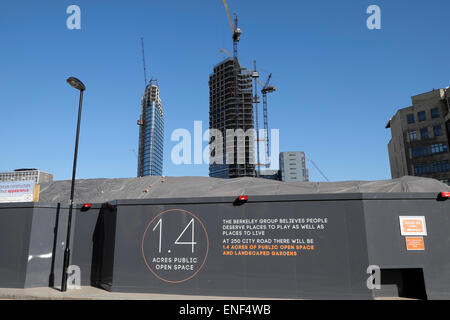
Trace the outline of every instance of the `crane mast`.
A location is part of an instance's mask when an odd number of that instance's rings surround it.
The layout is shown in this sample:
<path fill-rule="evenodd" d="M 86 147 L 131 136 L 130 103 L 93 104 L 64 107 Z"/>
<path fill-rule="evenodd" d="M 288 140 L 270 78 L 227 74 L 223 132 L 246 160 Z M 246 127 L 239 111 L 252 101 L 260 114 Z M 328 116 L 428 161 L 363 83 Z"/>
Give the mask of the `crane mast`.
<path fill-rule="evenodd" d="M 252 77 L 254 81 L 254 95 L 253 100 L 255 112 L 254 116 L 255 116 L 256 141 L 257 142 L 256 147 L 257 145 L 257 161 L 256 166 L 258 167 L 257 172 L 259 177 L 260 175 L 260 169 L 261 165 L 260 160 L 260 154 L 259 143 L 260 145 L 259 126 L 258 111 L 259 97 L 257 91 L 257 86 L 259 77 L 259 73 L 256 68 L 256 60 L 254 60 L 254 69 L 252 73 Z"/>
<path fill-rule="evenodd" d="M 265 164 L 266 168 L 270 168 L 269 147 L 269 136 L 268 115 L 268 104 L 267 93 L 271 93 L 276 91 L 276 87 L 272 86 L 269 85 L 272 74 L 269 74 L 268 78 L 265 84 L 264 85 L 260 82 L 259 82 L 262 88 L 261 91 L 263 99 L 263 106 L 264 128 L 264 140 L 266 145 L 265 149 L 266 155 L 265 153 L 266 160 Z"/>

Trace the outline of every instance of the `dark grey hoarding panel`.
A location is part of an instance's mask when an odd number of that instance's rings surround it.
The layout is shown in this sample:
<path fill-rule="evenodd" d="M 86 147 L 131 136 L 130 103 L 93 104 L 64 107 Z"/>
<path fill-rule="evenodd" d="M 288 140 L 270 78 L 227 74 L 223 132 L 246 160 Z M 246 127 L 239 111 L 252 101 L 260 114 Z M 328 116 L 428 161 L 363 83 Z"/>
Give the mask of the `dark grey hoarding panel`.
<path fill-rule="evenodd" d="M 211 203 L 178 205 L 122 205 L 118 204 L 116 213 L 105 214 L 105 226 L 108 220 L 116 219 L 115 228 L 106 228 L 104 233 L 113 235 L 114 243 L 105 241 L 105 249 L 114 250 L 113 266 L 104 283 L 105 287 L 113 291 L 151 292 L 265 297 L 318 298 L 371 298 L 371 293 L 366 286 L 368 260 L 361 201 L 293 202 L 250 203 L 235 207 L 232 202 L 216 204 Z"/>
<path fill-rule="evenodd" d="M 428 299 L 450 299 L 450 201 L 439 201 L 435 199 L 423 200 L 409 200 L 371 201 L 364 201 L 364 208 L 366 224 L 369 259 L 371 265 L 376 265 L 383 269 L 422 269 Z M 400 226 L 399 216 L 424 216 L 426 223 L 427 235 L 423 236 L 424 250 L 407 250 L 406 243 L 406 236 L 402 236 Z M 378 294 L 375 289 L 374 294 Z"/>
<path fill-rule="evenodd" d="M 24 288 L 25 284 L 30 234 L 33 212 L 33 207 L 26 208 L 13 207 L 0 205 L 0 287 L 11 288 Z"/>
<path fill-rule="evenodd" d="M 67 223 L 67 208 L 61 208 L 55 204 L 51 205 L 22 203 L 0 205 L 0 287 L 25 288 L 52 286 L 59 286 L 61 281 L 63 249 L 66 232 L 64 227 Z"/>
<path fill-rule="evenodd" d="M 71 256 L 71 264 L 79 267 L 81 274 L 81 285 L 84 286 L 94 284 L 98 281 L 98 277 L 95 268 L 98 264 L 93 259 L 95 258 L 94 245 L 95 238 L 99 232 L 99 218 L 100 206 L 96 205 L 94 205 L 88 210 L 82 210 L 79 206 L 74 211 L 74 229 L 72 235 L 72 240 L 73 242 Z"/>
<path fill-rule="evenodd" d="M 25 287 L 42 287 L 49 286 L 51 279 L 49 278 L 57 276 L 52 272 L 52 260 L 56 264 L 58 263 L 55 254 L 60 253 L 62 248 L 54 248 L 54 231 L 57 226 L 57 219 L 59 223 L 59 217 L 60 213 L 53 209 L 45 208 L 34 208 L 33 212 L 29 246 L 27 261 L 27 270 Z M 55 247 L 59 247 L 57 243 Z"/>

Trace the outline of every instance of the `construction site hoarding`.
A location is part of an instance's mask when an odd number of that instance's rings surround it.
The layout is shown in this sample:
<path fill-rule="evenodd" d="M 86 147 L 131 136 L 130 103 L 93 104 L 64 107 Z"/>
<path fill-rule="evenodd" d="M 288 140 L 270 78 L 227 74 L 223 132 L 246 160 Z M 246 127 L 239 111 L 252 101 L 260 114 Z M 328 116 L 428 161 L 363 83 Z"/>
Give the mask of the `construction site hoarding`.
<path fill-rule="evenodd" d="M 217 179 L 148 177 L 139 179 L 81 180 L 75 198 L 86 200 L 118 199 L 128 195 L 128 200 L 90 202 L 85 207 L 80 200 L 75 207 L 71 235 L 71 268 L 70 279 L 78 279 L 80 284 L 101 287 L 110 291 L 248 297 L 323 299 L 369 299 L 382 296 L 392 297 L 399 296 L 434 299 L 450 299 L 450 239 L 447 232 L 450 228 L 449 201 L 438 192 L 443 186 L 437 181 L 407 178 L 396 181 L 317 184 L 283 184 L 246 178 L 229 181 Z M 24 288 L 60 285 L 67 224 L 68 205 L 49 203 L 0 203 L 0 287 Z M 63 201 L 70 189 L 70 183 L 63 181 L 43 186 L 42 199 Z M 286 194 L 300 189 L 305 194 Z M 149 195 L 152 199 L 132 199 Z M 213 196 L 218 194 L 226 194 L 235 196 Z"/>
<path fill-rule="evenodd" d="M 408 296 L 435 299 L 450 298 L 450 257 L 446 252 L 450 250 L 448 209 L 450 202 L 437 200 L 436 194 L 350 194 L 328 195 L 264 196 L 249 197 L 248 202 L 238 203 L 235 198 L 128 200 L 114 202 L 102 212 L 102 238 L 96 241 L 103 244 L 96 252 L 101 255 L 101 266 L 97 266 L 101 287 L 111 291 L 253 297 L 320 299 L 371 299 L 378 296 Z M 425 250 L 409 250 L 399 222 L 399 216 L 418 216 L 419 211 L 427 219 L 428 236 L 424 237 Z M 371 267 L 381 272 L 381 289 L 367 285 L 372 275 Z"/>

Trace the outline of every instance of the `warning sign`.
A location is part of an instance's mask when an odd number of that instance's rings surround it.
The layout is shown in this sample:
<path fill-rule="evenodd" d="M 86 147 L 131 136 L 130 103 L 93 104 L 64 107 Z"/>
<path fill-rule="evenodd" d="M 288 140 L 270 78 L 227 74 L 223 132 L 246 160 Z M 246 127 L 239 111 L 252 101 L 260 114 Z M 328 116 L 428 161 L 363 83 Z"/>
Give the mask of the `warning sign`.
<path fill-rule="evenodd" d="M 400 220 L 401 234 L 403 236 L 408 236 L 412 235 L 419 236 L 427 236 L 426 224 L 424 216 L 399 216 Z"/>
<path fill-rule="evenodd" d="M 406 246 L 407 250 L 425 250 L 424 242 L 424 238 L 422 237 L 406 237 Z"/>

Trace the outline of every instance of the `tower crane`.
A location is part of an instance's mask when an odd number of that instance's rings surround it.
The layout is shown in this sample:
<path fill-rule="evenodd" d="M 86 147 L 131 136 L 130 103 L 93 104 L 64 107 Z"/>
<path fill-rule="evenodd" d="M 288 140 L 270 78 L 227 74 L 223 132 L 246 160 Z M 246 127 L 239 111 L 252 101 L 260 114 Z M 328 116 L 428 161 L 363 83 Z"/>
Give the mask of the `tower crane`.
<path fill-rule="evenodd" d="M 266 168 L 270 168 L 269 151 L 269 141 L 268 114 L 268 107 L 267 94 L 275 92 L 277 90 L 275 86 L 273 86 L 269 85 L 272 74 L 270 73 L 265 84 L 262 84 L 262 82 L 258 80 L 262 88 L 261 91 L 263 99 L 263 106 L 264 128 L 264 139 L 266 143 L 266 156 L 266 162 L 265 164 Z"/>
<path fill-rule="evenodd" d="M 237 45 L 240 40 L 240 37 L 242 33 L 242 31 L 238 26 L 238 18 L 239 17 L 235 16 L 234 24 L 229 11 L 228 5 L 226 0 L 222 0 L 224 4 L 233 33 L 232 37 L 233 41 L 233 57 L 237 59 L 238 51 Z"/>
<path fill-rule="evenodd" d="M 233 56 L 229 53 L 229 51 L 225 49 L 220 49 L 220 52 L 224 53 L 226 56 L 231 57 Z"/>
<path fill-rule="evenodd" d="M 144 44 L 144 39 L 145 38 L 141 37 L 141 44 L 142 54 L 143 64 L 144 74 L 145 88 L 147 85 L 147 73 L 145 57 Z M 138 121 L 137 119 L 137 124 L 138 126 L 142 126 L 143 124 L 142 114 L 141 117 Z"/>
<path fill-rule="evenodd" d="M 254 111 L 256 135 L 257 159 L 257 164 L 256 162 L 257 170 L 257 176 L 259 177 L 261 173 L 260 169 L 262 165 L 260 162 L 260 151 L 259 144 L 260 140 L 259 131 L 259 115 L 258 111 L 259 97 L 257 91 L 257 87 L 259 80 L 259 73 L 256 68 L 256 60 L 254 60 L 254 69 L 251 75 L 254 81 L 254 95 L 253 99 L 254 107 Z"/>
<path fill-rule="evenodd" d="M 144 74 L 145 86 L 147 86 L 147 74 L 145 58 L 144 44 L 144 40 L 142 36 L 141 38 L 141 42 L 142 52 L 143 62 Z"/>

